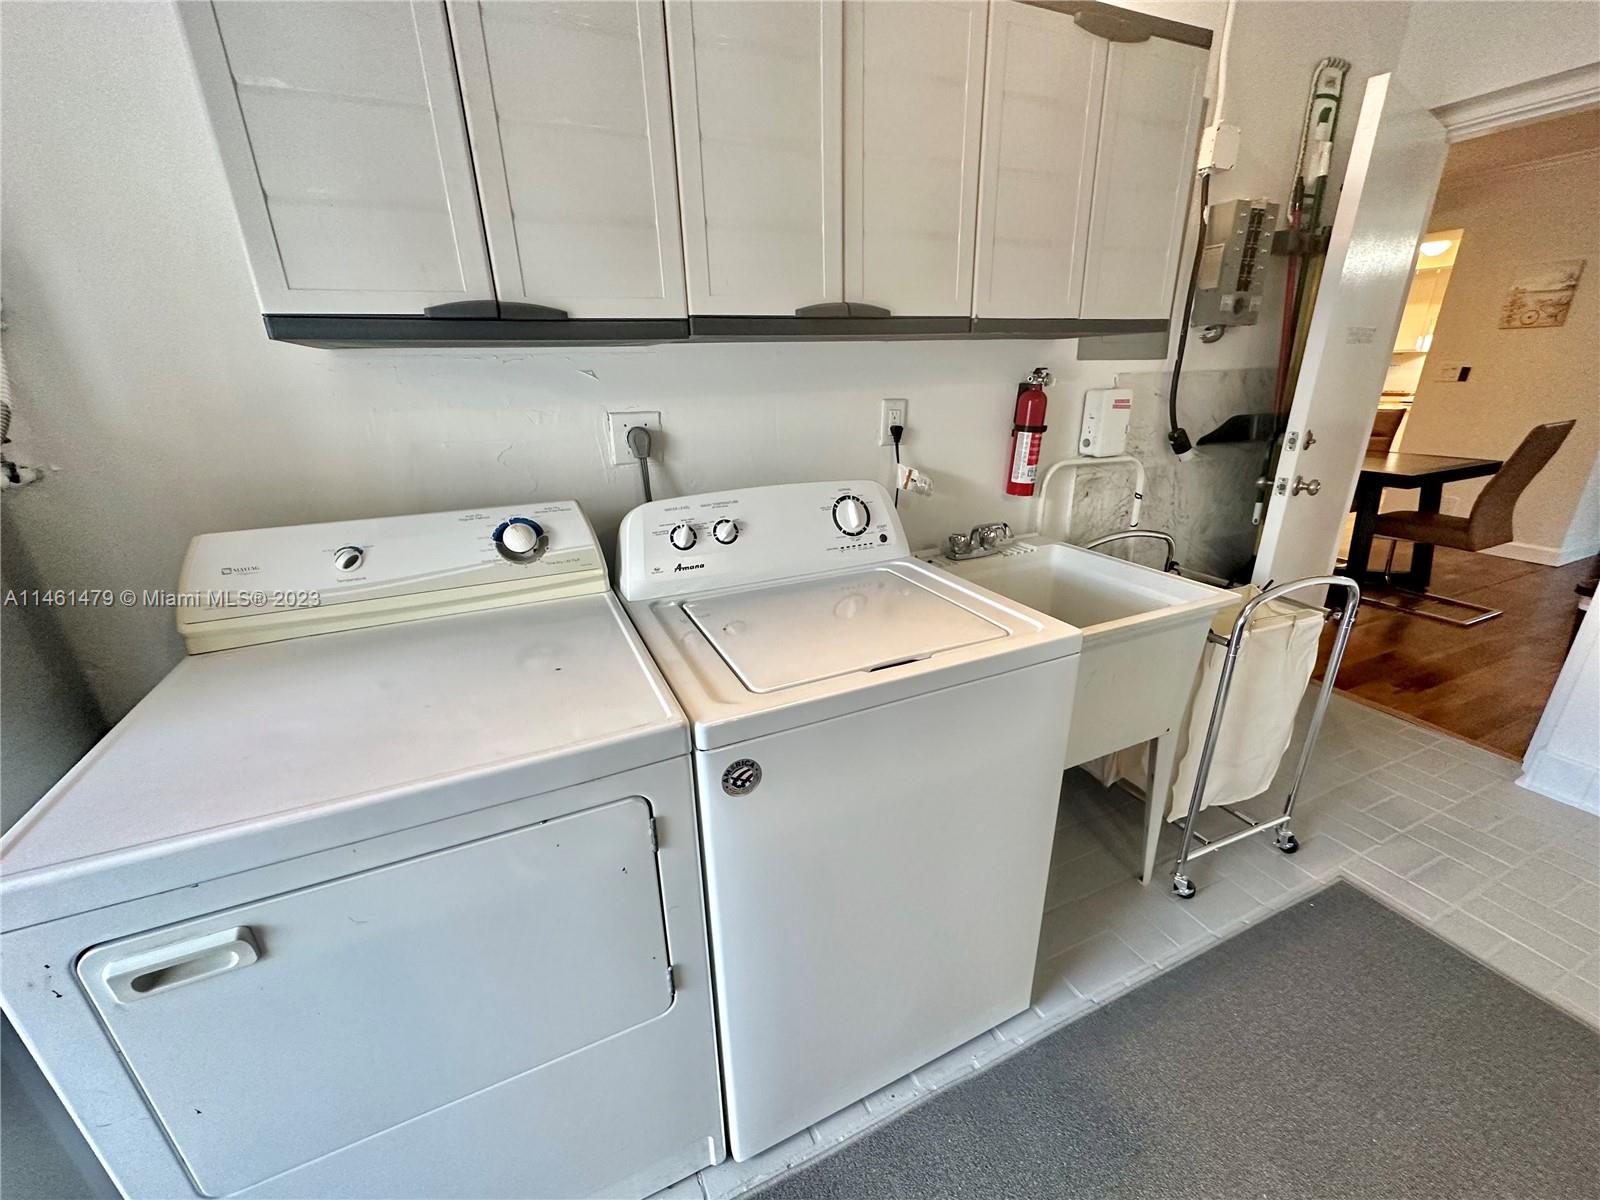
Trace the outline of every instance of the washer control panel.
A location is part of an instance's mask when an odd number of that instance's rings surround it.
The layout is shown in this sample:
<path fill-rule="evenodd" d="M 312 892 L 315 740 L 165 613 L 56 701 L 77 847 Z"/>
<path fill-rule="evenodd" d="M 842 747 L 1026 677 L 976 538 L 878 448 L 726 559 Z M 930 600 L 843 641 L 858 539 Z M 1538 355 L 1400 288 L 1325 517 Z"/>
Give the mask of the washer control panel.
<path fill-rule="evenodd" d="M 628 599 L 651 598 L 813 574 L 854 564 L 889 561 L 910 556 L 908 543 L 886 489 L 872 481 L 848 480 L 815 483 L 776 485 L 656 501 L 637 507 L 625 517 L 619 536 L 619 590 Z"/>

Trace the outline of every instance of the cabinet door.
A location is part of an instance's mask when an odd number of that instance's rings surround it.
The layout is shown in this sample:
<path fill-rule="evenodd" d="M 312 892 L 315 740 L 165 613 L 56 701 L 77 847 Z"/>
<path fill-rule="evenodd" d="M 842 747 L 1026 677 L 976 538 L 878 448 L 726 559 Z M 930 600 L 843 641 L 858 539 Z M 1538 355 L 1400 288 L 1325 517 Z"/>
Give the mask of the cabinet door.
<path fill-rule="evenodd" d="M 672 67 L 671 90 L 677 142 L 689 308 L 692 314 L 789 315 L 807 305 L 842 302 L 842 8 L 839 0 L 667 0 L 667 24 Z"/>
<path fill-rule="evenodd" d="M 595 4 L 584 0 L 450 0 L 450 20 L 496 286 L 501 301 L 522 301 L 564 310 L 574 317 L 668 317 L 685 315 L 682 252 L 670 110 L 664 16 L 660 0 Z"/>
<path fill-rule="evenodd" d="M 1168 318 L 1178 271 L 1195 168 L 1207 54 L 1202 48 L 1152 37 L 1144 41 L 1110 44 L 1101 113 L 1081 309 L 1084 318 Z"/>
<path fill-rule="evenodd" d="M 845 10 L 844 77 L 845 299 L 885 307 L 894 315 L 968 315 L 971 304 L 987 10 L 981 0 L 907 0 L 897 3 L 848 0 Z"/>
<path fill-rule="evenodd" d="M 1079 316 L 1089 209 L 1108 43 L 1079 28 L 1068 15 L 1008 0 L 995 0 L 991 6 L 985 93 L 974 316 L 990 318 L 1045 319 Z"/>
<path fill-rule="evenodd" d="M 473 300 L 485 302 L 492 316 L 494 299 L 446 21 L 441 3 L 337 0 L 308 4 L 285 0 L 242 0 L 178 5 L 235 203 L 264 313 L 417 314 L 430 305 Z"/>

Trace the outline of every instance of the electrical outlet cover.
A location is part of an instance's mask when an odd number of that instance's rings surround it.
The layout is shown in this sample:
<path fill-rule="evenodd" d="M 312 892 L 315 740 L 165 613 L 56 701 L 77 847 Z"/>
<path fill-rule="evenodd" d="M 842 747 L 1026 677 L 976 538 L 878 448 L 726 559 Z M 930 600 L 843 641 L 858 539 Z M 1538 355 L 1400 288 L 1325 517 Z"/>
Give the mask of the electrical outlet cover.
<path fill-rule="evenodd" d="M 660 460 L 659 435 L 661 427 L 659 412 L 636 411 L 632 412 L 610 412 L 606 414 L 608 439 L 612 465 L 618 466 L 633 465 L 637 462 L 627 444 L 627 431 L 636 426 L 643 426 L 650 430 L 654 439 L 650 455 L 651 460 Z"/>
<path fill-rule="evenodd" d="M 884 399 L 881 403 L 880 411 L 879 446 L 893 446 L 893 438 L 890 432 L 891 425 L 900 425 L 902 429 L 902 440 L 904 437 L 908 405 L 905 399 Z"/>

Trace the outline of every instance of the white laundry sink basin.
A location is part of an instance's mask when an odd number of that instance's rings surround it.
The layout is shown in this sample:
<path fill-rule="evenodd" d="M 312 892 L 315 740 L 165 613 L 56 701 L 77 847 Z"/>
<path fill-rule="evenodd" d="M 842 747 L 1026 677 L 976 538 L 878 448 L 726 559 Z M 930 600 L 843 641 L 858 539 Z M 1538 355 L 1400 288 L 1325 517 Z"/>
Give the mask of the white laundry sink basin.
<path fill-rule="evenodd" d="M 1070 767 L 1174 730 L 1184 715 L 1213 616 L 1239 597 L 1226 590 L 1071 545 L 1035 536 L 1016 539 L 995 555 L 957 562 L 937 554 L 928 561 L 958 576 L 1079 628 L 1083 633 L 1075 695 L 1071 705 L 1067 760 Z"/>

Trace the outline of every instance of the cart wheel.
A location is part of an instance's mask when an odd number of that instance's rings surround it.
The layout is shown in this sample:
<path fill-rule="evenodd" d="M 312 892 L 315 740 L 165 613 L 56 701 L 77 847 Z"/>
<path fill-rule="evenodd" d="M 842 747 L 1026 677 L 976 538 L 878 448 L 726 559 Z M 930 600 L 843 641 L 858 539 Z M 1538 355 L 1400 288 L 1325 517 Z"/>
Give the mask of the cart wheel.
<path fill-rule="evenodd" d="M 1192 881 L 1182 875 L 1173 877 L 1172 892 L 1175 897 L 1182 899 L 1192 898 L 1196 893 L 1196 888 Z"/>
<path fill-rule="evenodd" d="M 1297 852 L 1300 847 L 1298 840 L 1293 834 L 1289 834 L 1284 837 L 1275 843 L 1278 849 L 1286 854 L 1293 854 Z"/>

